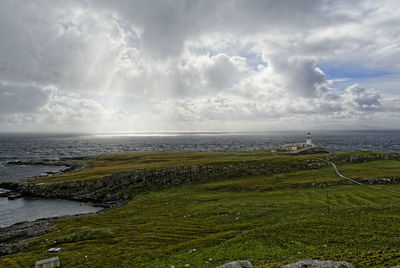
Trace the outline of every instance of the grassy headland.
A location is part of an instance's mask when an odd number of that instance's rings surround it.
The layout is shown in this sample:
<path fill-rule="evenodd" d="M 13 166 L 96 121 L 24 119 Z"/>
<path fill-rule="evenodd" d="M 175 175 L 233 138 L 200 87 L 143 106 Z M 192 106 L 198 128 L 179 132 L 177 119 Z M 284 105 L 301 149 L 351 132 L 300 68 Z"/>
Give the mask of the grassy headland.
<path fill-rule="evenodd" d="M 182 267 L 189 263 L 191 267 L 213 267 L 236 259 L 248 259 L 258 267 L 272 267 L 307 258 L 346 260 L 362 267 L 380 266 L 392 266 L 400 263 L 400 252 L 398 248 L 400 241 L 400 194 L 354 185 L 338 177 L 331 166 L 314 158 L 321 157 L 336 163 L 340 171 L 347 176 L 359 179 L 383 177 L 400 177 L 400 163 L 398 155 L 371 151 L 320 155 L 290 156 L 279 154 L 279 158 L 266 151 L 229 153 L 147 153 L 104 155 L 88 160 L 88 168 L 77 172 L 34 180 L 33 183 L 45 183 L 39 186 L 57 190 L 57 185 L 95 186 L 94 182 L 102 181 L 106 189 L 113 190 L 106 181 L 121 187 L 114 194 L 127 197 L 130 201 L 127 205 L 101 214 L 64 219 L 57 223 L 57 230 L 27 242 L 27 247 L 20 252 L 0 258 L 0 267 L 31 267 L 36 260 L 50 257 L 45 251 L 51 247 L 61 247 L 63 251 L 58 255 L 66 267 Z M 391 184 L 383 186 L 400 190 L 400 184 Z M 327 191 L 329 196 L 329 211 L 327 203 Z M 172 177 L 166 181 L 159 177 Z M 138 180 L 143 175 L 147 180 Z"/>

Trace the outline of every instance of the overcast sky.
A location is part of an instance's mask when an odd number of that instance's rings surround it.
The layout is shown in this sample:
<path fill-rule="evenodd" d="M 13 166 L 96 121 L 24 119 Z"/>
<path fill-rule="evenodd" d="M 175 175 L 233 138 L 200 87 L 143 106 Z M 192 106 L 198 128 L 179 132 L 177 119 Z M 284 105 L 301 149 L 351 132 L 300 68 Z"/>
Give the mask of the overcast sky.
<path fill-rule="evenodd" d="M 0 5 L 0 131 L 100 132 L 147 131 L 256 131 L 334 129 L 400 129 L 400 1 L 291 0 L 262 1 L 168 0 L 118 1 L 62 0 L 1 0 Z"/>

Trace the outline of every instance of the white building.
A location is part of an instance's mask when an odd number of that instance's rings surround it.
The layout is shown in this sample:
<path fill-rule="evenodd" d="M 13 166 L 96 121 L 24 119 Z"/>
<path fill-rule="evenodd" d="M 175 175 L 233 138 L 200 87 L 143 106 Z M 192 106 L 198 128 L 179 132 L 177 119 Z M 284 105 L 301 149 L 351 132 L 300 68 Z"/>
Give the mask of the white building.
<path fill-rule="evenodd" d="M 308 148 L 314 147 L 314 143 L 313 145 L 311 139 L 311 135 L 308 131 L 305 143 L 287 143 L 279 145 L 278 145 L 276 149 L 278 150 L 282 150 L 294 152 Z"/>

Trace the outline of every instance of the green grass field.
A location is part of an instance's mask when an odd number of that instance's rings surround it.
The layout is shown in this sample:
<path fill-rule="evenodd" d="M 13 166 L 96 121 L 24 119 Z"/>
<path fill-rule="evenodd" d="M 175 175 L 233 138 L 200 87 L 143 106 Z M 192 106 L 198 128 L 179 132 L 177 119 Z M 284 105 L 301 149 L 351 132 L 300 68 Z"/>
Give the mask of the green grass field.
<path fill-rule="evenodd" d="M 324 167 L 317 170 L 303 170 L 289 173 L 224 179 L 202 184 L 184 185 L 157 192 L 145 192 L 132 197 L 132 201 L 125 206 L 105 213 L 65 219 L 57 224 L 57 230 L 46 235 L 29 241 L 29 246 L 19 253 L 0 258 L 0 267 L 33 267 L 36 260 L 50 257 L 45 251 L 51 247 L 62 247 L 62 253 L 58 254 L 65 267 L 183 267 L 188 264 L 192 267 L 214 267 L 233 260 L 248 259 L 257 267 L 278 267 L 284 264 L 309 258 L 342 260 L 349 261 L 360 267 L 389 267 L 400 263 L 400 194 L 379 190 L 357 185 L 341 185 L 319 188 L 304 186 L 314 182 L 340 181 L 332 167 Z M 83 178 L 85 172 L 99 175 L 104 166 L 110 167 L 118 161 L 117 169 L 144 165 L 149 167 L 180 164 L 186 165 L 217 162 L 221 164 L 241 160 L 262 159 L 266 161 L 288 161 L 297 159 L 290 156 L 277 157 L 254 153 L 236 153 L 222 160 L 216 152 L 214 159 L 205 154 L 189 153 L 185 155 L 162 158 L 159 154 L 139 155 L 137 162 L 127 155 L 103 156 L 94 160 L 88 170 L 69 175 L 70 179 Z M 338 165 L 339 170 L 346 176 L 357 178 L 400 176 L 400 160 L 380 160 L 365 163 Z M 398 184 L 380 186 L 395 189 L 400 189 Z M 329 196 L 329 215 L 327 203 L 327 191 Z M 314 156 L 301 156 L 309 159 Z"/>
<path fill-rule="evenodd" d="M 382 160 L 380 161 L 372 161 L 367 164 L 368 168 L 365 168 L 366 164 L 356 164 L 348 165 L 341 167 L 341 171 L 343 175 L 353 178 L 360 178 L 358 179 L 367 178 L 382 177 L 384 173 L 384 175 L 389 177 L 394 176 L 400 176 L 398 166 L 399 161 Z"/>

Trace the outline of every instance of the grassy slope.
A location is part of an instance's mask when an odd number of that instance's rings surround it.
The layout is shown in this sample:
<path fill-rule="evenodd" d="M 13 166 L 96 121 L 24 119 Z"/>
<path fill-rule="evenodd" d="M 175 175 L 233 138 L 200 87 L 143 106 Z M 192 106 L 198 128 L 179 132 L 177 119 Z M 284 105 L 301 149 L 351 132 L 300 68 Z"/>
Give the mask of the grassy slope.
<path fill-rule="evenodd" d="M 32 266 L 35 260 L 48 257 L 44 250 L 55 246 L 62 247 L 63 251 L 59 256 L 67 267 L 171 267 L 183 267 L 186 263 L 193 267 L 212 267 L 236 259 L 248 259 L 258 266 L 269 267 L 309 258 L 348 260 L 362 267 L 395 265 L 400 263 L 400 252 L 398 248 L 400 241 L 400 195 L 356 185 L 343 185 L 324 188 L 304 188 L 301 183 L 319 181 L 339 180 L 331 166 L 317 170 L 292 172 L 294 173 L 232 179 L 195 185 L 186 185 L 159 192 L 143 193 L 137 196 L 126 206 L 103 214 L 67 219 L 58 223 L 59 230 L 31 241 L 30 246 L 21 252 L 0 259 L 0 267 L 21 267 Z M 374 161 L 367 163 L 338 166 L 344 174 L 351 176 L 363 173 L 358 177 L 400 176 L 400 161 Z M 331 214 L 327 216 L 326 197 L 329 190 Z M 386 185 L 394 189 L 399 185 Z M 189 253 L 194 247 L 196 251 Z"/>
<path fill-rule="evenodd" d="M 383 161 L 378 161 L 368 162 L 368 169 L 365 168 L 366 164 L 354 164 L 345 166 L 340 169 L 343 175 L 353 178 L 370 178 L 386 176 L 391 177 L 391 176 L 396 177 L 400 176 L 398 169 L 399 161 L 381 160 Z"/>

